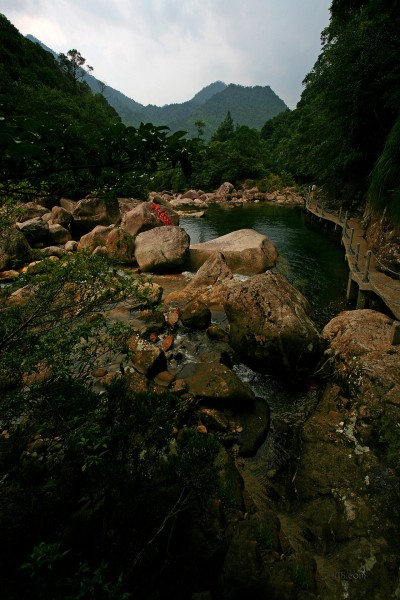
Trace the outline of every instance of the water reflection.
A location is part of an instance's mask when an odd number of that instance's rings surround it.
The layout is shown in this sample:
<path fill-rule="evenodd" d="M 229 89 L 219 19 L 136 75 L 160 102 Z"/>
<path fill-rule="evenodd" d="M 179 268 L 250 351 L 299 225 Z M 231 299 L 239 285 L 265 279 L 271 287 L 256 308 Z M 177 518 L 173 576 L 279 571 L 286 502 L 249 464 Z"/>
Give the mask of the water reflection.
<path fill-rule="evenodd" d="M 203 219 L 189 218 L 181 218 L 181 225 L 190 235 L 191 243 L 201 243 L 243 228 L 250 228 L 266 235 L 275 242 L 280 254 L 275 270 L 283 275 L 307 297 L 315 312 L 315 318 L 320 326 L 325 325 L 335 314 L 347 308 L 346 301 L 346 290 L 348 271 L 343 249 L 340 245 L 338 234 L 312 221 L 300 207 L 291 207 L 257 204 L 251 204 L 233 208 L 226 205 L 217 205 L 210 207 Z"/>

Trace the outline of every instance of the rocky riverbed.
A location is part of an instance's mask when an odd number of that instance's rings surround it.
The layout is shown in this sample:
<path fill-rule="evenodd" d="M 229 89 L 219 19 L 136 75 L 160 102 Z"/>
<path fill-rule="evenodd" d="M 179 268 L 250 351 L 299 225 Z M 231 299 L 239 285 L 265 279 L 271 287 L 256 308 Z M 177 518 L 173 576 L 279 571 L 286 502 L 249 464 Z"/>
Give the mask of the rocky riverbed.
<path fill-rule="evenodd" d="M 207 202 L 279 201 L 296 202 L 293 190 L 268 199 L 257 190 L 236 192 L 227 184 L 211 197 L 194 190 L 175 199 L 166 194 L 152 195 L 146 203 L 124 198 L 111 208 L 95 197 L 76 203 L 65 200 L 50 209 L 37 204 L 25 206 L 27 219 L 19 221 L 2 244 L 0 255 L 3 282 L 17 279 L 19 271 L 8 268 L 16 261 L 34 270 L 32 248 L 41 248 L 42 254 L 61 261 L 66 253 L 87 249 L 95 253 L 107 253 L 118 262 L 117 277 L 144 271 L 155 274 L 148 286 L 156 307 L 151 310 L 129 303 L 105 307 L 101 315 L 106 324 L 120 320 L 132 326 L 129 360 L 118 355 L 105 359 L 91 375 L 94 388 L 100 393 L 113 376 L 124 377 L 136 391 L 168 391 L 183 397 L 187 409 L 179 426 L 197 428 L 204 436 L 213 435 L 220 443 L 220 476 L 227 497 L 212 500 L 201 515 L 189 514 L 186 519 L 188 552 L 198 572 L 213 567 L 214 577 L 205 577 L 205 587 L 199 590 L 199 575 L 191 598 L 255 598 L 298 599 L 375 598 L 400 597 L 399 567 L 400 453 L 400 347 L 391 344 L 393 321 L 387 316 L 372 310 L 342 312 L 319 332 L 306 299 L 282 277 L 270 272 L 279 251 L 266 237 L 250 231 L 214 243 L 191 249 L 175 208 L 190 203 L 195 209 L 207 209 Z M 305 407 L 298 422 L 274 411 L 245 376 L 244 364 L 275 381 L 287 403 L 301 401 Z M 184 270 L 196 260 L 196 274 L 188 278 Z"/>

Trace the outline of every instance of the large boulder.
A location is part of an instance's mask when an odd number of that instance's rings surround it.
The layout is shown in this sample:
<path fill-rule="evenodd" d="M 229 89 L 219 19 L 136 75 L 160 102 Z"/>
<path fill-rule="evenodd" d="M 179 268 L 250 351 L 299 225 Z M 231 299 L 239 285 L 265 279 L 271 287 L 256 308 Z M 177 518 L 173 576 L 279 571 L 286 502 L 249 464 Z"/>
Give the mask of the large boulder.
<path fill-rule="evenodd" d="M 10 228 L 1 233 L 0 238 L 0 271 L 13 267 L 12 265 L 21 266 L 32 260 L 32 250 L 25 236 L 18 229 Z"/>
<path fill-rule="evenodd" d="M 134 245 L 135 245 L 133 236 L 126 231 L 119 227 L 114 227 L 108 234 L 106 240 L 106 249 L 109 256 L 116 261 L 126 264 L 132 264 L 135 262 L 134 251 Z"/>
<path fill-rule="evenodd" d="M 142 271 L 151 272 L 163 272 L 182 268 L 189 248 L 190 240 L 189 236 L 182 228 L 175 226 L 163 226 L 141 233 L 136 237 L 135 244 L 135 257 L 139 266 Z"/>
<path fill-rule="evenodd" d="M 208 401 L 228 401 L 245 404 L 253 403 L 255 396 L 252 390 L 244 383 L 239 378 L 234 372 L 225 365 L 218 363 L 189 363 L 183 367 L 179 374 L 179 378 L 185 379 L 190 393 L 196 398 Z"/>
<path fill-rule="evenodd" d="M 219 300 L 222 293 L 221 287 L 228 282 L 233 281 L 233 275 L 227 264 L 223 254 L 216 252 L 209 257 L 190 281 L 182 290 L 173 291 L 165 297 L 165 303 L 173 302 L 181 305 L 189 302 L 203 295 L 202 300 L 207 306 L 213 305 L 215 299 Z"/>
<path fill-rule="evenodd" d="M 225 182 L 216 190 L 215 195 L 216 199 L 223 200 L 227 199 L 229 195 L 233 192 L 234 188 L 233 184 L 229 182 Z"/>
<path fill-rule="evenodd" d="M 28 202 L 23 204 L 20 217 L 19 218 L 20 222 L 24 222 L 37 217 L 43 217 L 47 213 L 49 213 L 49 209 L 39 204 L 32 202 Z"/>
<path fill-rule="evenodd" d="M 282 276 L 271 272 L 267 272 L 253 277 L 243 282 L 239 282 L 233 287 L 229 289 L 224 307 L 230 324 L 230 341 L 232 346 L 247 364 L 260 371 L 280 377 L 288 377 L 294 380 L 308 375 L 313 372 L 322 350 L 321 338 L 316 326 L 309 315 L 310 308 L 305 297 Z"/>
<path fill-rule="evenodd" d="M 72 214 L 74 211 L 78 203 L 77 201 L 72 200 L 65 198 L 61 198 L 59 202 L 59 205 L 68 212 Z"/>
<path fill-rule="evenodd" d="M 211 321 L 211 312 L 209 308 L 205 306 L 202 302 L 195 300 L 187 305 L 184 309 L 181 316 L 181 321 L 184 326 L 188 328 L 201 330 L 206 328 L 210 325 Z"/>
<path fill-rule="evenodd" d="M 50 223 L 49 226 L 48 237 L 49 241 L 53 244 L 64 244 L 72 239 L 71 233 L 67 229 L 61 225 L 56 223 Z"/>
<path fill-rule="evenodd" d="M 138 335 L 133 335 L 128 339 L 127 344 L 129 351 L 129 358 L 137 371 L 149 377 L 152 377 L 161 372 L 167 370 L 167 361 L 164 352 L 154 344 L 144 339 Z"/>
<path fill-rule="evenodd" d="M 74 221 L 73 226 L 77 233 L 81 235 L 88 233 L 97 226 L 108 226 L 112 224 L 118 224 L 121 217 L 117 200 L 114 201 L 96 197 L 90 197 L 80 200 L 77 204 L 73 212 L 73 217 Z"/>
<path fill-rule="evenodd" d="M 353 396 L 368 404 L 370 411 L 377 402 L 380 411 L 380 401 L 396 389 L 400 399 L 400 345 L 391 345 L 393 321 L 387 315 L 371 310 L 362 310 L 344 311 L 328 323 L 323 330 L 322 334 L 329 346 L 327 353 L 337 381 Z"/>
<path fill-rule="evenodd" d="M 271 268 L 275 265 L 278 255 L 277 249 L 274 243 L 266 236 L 254 230 L 248 229 L 242 229 L 203 243 L 195 244 L 191 245 L 188 260 L 188 269 L 192 271 L 197 271 L 212 254 L 219 252 L 223 254 L 230 269 L 235 273 L 249 275 L 261 273 Z"/>
<path fill-rule="evenodd" d="M 86 234 L 81 237 L 78 246 L 78 250 L 82 250 L 86 248 L 92 251 L 99 246 L 106 246 L 108 236 L 113 229 L 113 225 L 107 226 L 98 225 L 93 230 Z"/>
<path fill-rule="evenodd" d="M 41 217 L 35 217 L 21 223 L 17 221 L 16 225 L 26 238 L 30 245 L 34 245 L 42 243 L 46 241 L 48 237 L 49 227 L 47 222 L 43 221 Z"/>
<path fill-rule="evenodd" d="M 72 213 L 60 206 L 54 206 L 49 214 L 49 223 L 57 224 L 60 225 L 66 229 L 70 228 L 73 218 Z"/>
<path fill-rule="evenodd" d="M 141 200 L 130 198 L 118 198 L 119 209 L 122 215 L 134 209 L 139 205 L 143 203 L 143 201 Z"/>
<path fill-rule="evenodd" d="M 179 226 L 179 216 L 173 209 L 166 206 L 148 202 L 142 202 L 134 209 L 124 213 L 122 220 L 121 227 L 130 234 L 135 236 L 142 232 L 150 230 L 156 227 L 160 227 L 166 225 L 170 225 Z"/>

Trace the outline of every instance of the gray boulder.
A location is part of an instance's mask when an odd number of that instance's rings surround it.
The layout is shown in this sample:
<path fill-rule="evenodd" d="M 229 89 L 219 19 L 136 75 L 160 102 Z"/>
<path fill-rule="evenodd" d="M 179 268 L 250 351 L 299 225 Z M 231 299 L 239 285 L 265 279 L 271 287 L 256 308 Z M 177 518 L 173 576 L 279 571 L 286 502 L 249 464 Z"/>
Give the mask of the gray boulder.
<path fill-rule="evenodd" d="M 135 262 L 134 251 L 135 242 L 134 241 L 134 237 L 126 231 L 119 227 L 114 227 L 108 234 L 106 240 L 106 247 L 107 253 L 112 259 L 125 264 L 132 264 Z"/>
<path fill-rule="evenodd" d="M 122 219 L 121 228 L 134 236 L 157 227 L 161 227 L 170 224 L 177 226 L 179 225 L 179 216 L 173 209 L 166 206 L 148 202 L 142 202 L 134 209 L 124 213 Z"/>
<path fill-rule="evenodd" d="M 182 228 L 175 226 L 163 226 L 141 233 L 136 237 L 135 244 L 135 257 L 140 269 L 147 272 L 163 272 L 182 268 L 189 248 L 190 240 L 189 236 Z"/>
<path fill-rule="evenodd" d="M 22 212 L 20 216 L 20 222 L 24 222 L 32 219 L 37 217 L 41 217 L 40 218 L 49 213 L 49 209 L 41 205 L 37 204 L 33 202 L 29 202 L 24 204 L 22 208 Z"/>
<path fill-rule="evenodd" d="M 50 223 L 49 226 L 48 236 L 49 240 L 52 244 L 64 244 L 72 239 L 71 233 L 65 228 L 62 225 L 54 223 Z"/>
<path fill-rule="evenodd" d="M 48 223 L 42 220 L 41 217 L 35 217 L 21 223 L 19 221 L 16 225 L 26 238 L 30 245 L 39 244 L 47 240 L 48 237 L 49 227 Z"/>
<path fill-rule="evenodd" d="M 113 230 L 113 225 L 106 226 L 98 225 L 91 231 L 80 238 L 78 246 L 78 250 L 82 250 L 86 248 L 92 251 L 99 246 L 105 246 L 106 244 L 109 233 Z"/>
<path fill-rule="evenodd" d="M 232 346 L 247 364 L 260 371 L 280 377 L 295 379 L 307 376 L 313 372 L 322 352 L 321 338 L 316 326 L 309 315 L 310 308 L 305 297 L 280 275 L 268 272 L 253 277 L 244 282 L 239 282 L 228 291 L 224 307 L 230 324 L 230 341 Z"/>
<path fill-rule="evenodd" d="M 67 229 L 69 229 L 71 225 L 73 218 L 72 213 L 60 206 L 54 206 L 51 211 L 50 216 L 50 223 L 57 224 Z"/>
<path fill-rule="evenodd" d="M 32 250 L 24 235 L 18 229 L 10 228 L 0 234 L 0 271 L 11 268 L 15 264 L 21 266 L 32 260 Z"/>
<path fill-rule="evenodd" d="M 179 374 L 179 378 L 185 379 L 190 393 L 197 398 L 208 401 L 216 401 L 219 403 L 222 401 L 238 402 L 246 404 L 253 403 L 255 397 L 253 391 L 244 383 L 239 378 L 234 372 L 225 365 L 218 363 L 190 363 L 185 365 Z"/>
<path fill-rule="evenodd" d="M 212 254 L 219 252 L 223 254 L 228 266 L 232 272 L 247 275 L 262 273 L 275 265 L 278 256 L 278 252 L 274 243 L 267 237 L 254 230 L 248 229 L 242 229 L 212 240 L 202 243 L 191 245 L 188 260 L 188 269 L 192 271 L 197 271 Z"/>
<path fill-rule="evenodd" d="M 91 231 L 97 226 L 108 226 L 112 224 L 118 224 L 121 217 L 117 200 L 113 201 L 107 201 L 101 198 L 95 197 L 91 197 L 80 200 L 77 204 L 73 212 L 74 225 L 74 230 L 81 235 L 85 234 Z"/>

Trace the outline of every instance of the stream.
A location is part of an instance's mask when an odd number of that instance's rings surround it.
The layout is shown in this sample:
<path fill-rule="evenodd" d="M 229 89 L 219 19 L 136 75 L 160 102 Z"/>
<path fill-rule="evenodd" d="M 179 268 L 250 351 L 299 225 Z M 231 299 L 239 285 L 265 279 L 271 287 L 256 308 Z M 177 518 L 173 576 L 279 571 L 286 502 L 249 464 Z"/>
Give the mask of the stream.
<path fill-rule="evenodd" d="M 192 243 L 202 243 L 238 229 L 247 228 L 253 229 L 269 237 L 277 245 L 279 256 L 275 270 L 287 278 L 308 300 L 313 308 L 315 321 L 321 329 L 339 312 L 348 308 L 346 301 L 346 290 L 348 275 L 348 270 L 340 240 L 339 234 L 311 220 L 301 207 L 267 205 L 263 204 L 248 204 L 237 207 L 226 205 L 214 205 L 209 208 L 203 218 L 181 217 L 180 226 L 186 230 L 190 237 Z M 303 421 L 314 407 L 317 400 L 317 391 L 311 386 L 302 388 L 290 389 L 266 375 L 260 374 L 239 362 L 233 369 L 239 377 L 251 387 L 256 394 L 266 400 L 271 410 L 271 419 L 280 419 L 291 425 Z"/>

